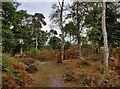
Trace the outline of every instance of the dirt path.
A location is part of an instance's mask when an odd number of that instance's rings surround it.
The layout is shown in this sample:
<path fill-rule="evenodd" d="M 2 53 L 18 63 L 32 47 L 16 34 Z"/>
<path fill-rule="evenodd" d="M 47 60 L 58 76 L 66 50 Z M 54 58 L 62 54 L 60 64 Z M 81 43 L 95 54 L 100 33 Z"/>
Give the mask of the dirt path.
<path fill-rule="evenodd" d="M 34 88 L 35 87 L 64 87 L 63 76 L 63 71 L 61 69 L 61 64 L 57 64 L 57 63 L 52 61 L 50 62 L 36 62 L 35 64 L 38 68 L 39 71 L 36 73 L 32 75 L 35 80 Z"/>

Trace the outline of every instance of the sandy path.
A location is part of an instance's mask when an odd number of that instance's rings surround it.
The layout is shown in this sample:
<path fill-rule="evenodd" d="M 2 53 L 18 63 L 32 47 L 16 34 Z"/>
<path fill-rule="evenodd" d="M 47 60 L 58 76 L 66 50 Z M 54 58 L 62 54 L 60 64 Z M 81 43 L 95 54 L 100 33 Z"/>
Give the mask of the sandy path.
<path fill-rule="evenodd" d="M 62 73 L 60 68 L 58 63 L 57 65 L 56 62 L 50 61 L 52 62 L 37 62 L 36 65 L 38 67 L 39 71 L 37 73 L 33 74 L 33 79 L 34 77 L 35 81 L 34 87 L 64 87 L 63 77 L 63 73 Z M 43 84 L 41 84 L 41 81 L 43 81 Z"/>

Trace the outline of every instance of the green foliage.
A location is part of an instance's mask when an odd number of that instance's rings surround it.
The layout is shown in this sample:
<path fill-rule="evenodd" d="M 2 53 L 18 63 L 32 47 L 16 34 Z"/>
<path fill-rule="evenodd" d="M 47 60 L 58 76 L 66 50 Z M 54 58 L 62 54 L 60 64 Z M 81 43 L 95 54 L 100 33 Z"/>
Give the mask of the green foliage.
<path fill-rule="evenodd" d="M 83 46 L 83 53 L 90 52 L 94 52 L 95 50 L 95 44 L 91 43 L 92 44 L 83 44 L 82 48 Z"/>
<path fill-rule="evenodd" d="M 3 44 L 3 52 L 14 54 L 17 52 L 19 52 L 21 47 L 22 47 L 23 50 L 31 50 L 29 49 L 35 46 L 33 38 L 35 38 L 37 35 L 39 40 L 38 44 L 39 48 L 43 47 L 48 39 L 48 32 L 40 31 L 40 28 L 42 28 L 42 25 L 46 25 L 45 21 L 44 20 L 45 18 L 43 14 L 41 13 L 36 13 L 33 15 L 28 14 L 26 10 L 23 10 L 17 11 L 17 7 L 21 4 L 19 3 L 15 1 L 16 2 L 3 2 L 2 5 L 2 24 L 3 22 L 2 26 L 2 30 Z M 24 43 L 20 44 L 19 39 L 22 39 Z"/>
<path fill-rule="evenodd" d="M 30 57 L 34 57 L 38 56 L 39 50 L 35 50 L 37 49 L 35 48 L 34 47 L 29 50 L 31 51 L 26 51 L 25 54 Z"/>
<path fill-rule="evenodd" d="M 42 47 L 39 49 L 42 51 L 54 51 L 54 49 L 49 45 L 46 46 Z"/>
<path fill-rule="evenodd" d="M 107 11 L 106 15 L 107 15 L 106 21 L 107 25 L 108 37 L 109 46 L 114 48 L 119 47 L 120 39 L 119 40 L 120 36 L 120 32 L 119 27 L 120 29 L 120 22 L 116 19 L 119 19 L 120 17 L 119 18 L 120 12 L 117 11 L 119 7 L 119 5 L 117 2 L 116 4 L 108 2 L 107 4 L 106 13 Z"/>
<path fill-rule="evenodd" d="M 46 46 L 46 42 L 47 42 L 50 36 L 50 33 L 46 31 L 46 32 L 41 30 L 40 35 L 39 33 L 39 37 L 38 40 L 39 38 L 38 43 L 38 48 L 40 49 L 45 47 Z"/>
<path fill-rule="evenodd" d="M 66 42 L 65 45 L 64 49 L 66 50 L 71 49 L 73 48 L 70 42 Z"/>
<path fill-rule="evenodd" d="M 48 44 L 49 44 L 52 49 L 59 49 L 60 47 L 60 39 L 58 37 L 54 36 L 52 37 L 51 37 Z"/>
<path fill-rule="evenodd" d="M 53 29 L 51 29 L 50 32 L 52 36 L 52 37 L 56 35 L 58 35 L 57 31 Z"/>
<path fill-rule="evenodd" d="M 14 70 L 11 68 L 7 68 L 7 75 L 9 76 L 13 76 L 14 74 Z"/>
<path fill-rule="evenodd" d="M 2 57 L 2 65 L 5 69 L 6 67 L 6 74 L 9 76 L 13 76 L 14 75 L 14 71 L 11 67 L 12 64 L 11 61 L 12 60 L 9 54 L 3 54 Z"/>
<path fill-rule="evenodd" d="M 18 15 L 16 11 L 18 6 L 19 6 L 19 3 L 15 2 L 14 3 L 12 2 L 3 2 L 2 5 L 2 18 L 3 16 L 2 23 L 3 23 L 2 26 L 2 30 L 3 44 L 3 52 L 4 52 L 14 53 L 14 51 L 16 47 L 18 40 L 17 36 L 20 35 L 18 34 L 21 26 L 20 25 L 21 21 L 18 20 L 20 15 Z"/>
<path fill-rule="evenodd" d="M 30 53 L 31 51 L 31 55 L 37 55 L 38 51 L 34 48 L 31 48 Z"/>
<path fill-rule="evenodd" d="M 21 88 L 31 86 L 31 85 L 33 81 L 30 77 L 30 75 L 27 75 L 29 74 L 25 71 L 24 66 L 20 61 L 17 61 L 19 60 L 15 58 L 10 56 L 9 54 L 3 54 L 2 59 L 2 64 L 3 62 L 2 67 L 2 86 L 3 88 L 8 87 L 12 87 L 19 88 L 17 87 Z"/>
<path fill-rule="evenodd" d="M 73 22 L 69 22 L 68 25 L 67 23 L 63 29 L 65 33 L 66 34 L 70 35 L 71 38 L 72 36 L 76 35 L 76 28 Z"/>
<path fill-rule="evenodd" d="M 3 52 L 6 52 L 13 53 L 17 42 L 12 31 L 9 29 L 5 29 L 5 31 L 4 29 L 2 33 L 3 37 Z"/>
<path fill-rule="evenodd" d="M 91 4 L 90 7 L 94 8 L 89 11 L 89 14 L 85 15 L 86 16 L 85 21 L 86 26 L 92 29 L 90 31 L 89 30 L 87 34 L 89 38 L 89 41 L 91 41 L 96 45 L 96 43 L 99 45 L 95 46 L 95 47 L 99 46 L 103 46 L 103 40 L 101 26 L 102 9 L 100 3 L 95 2 Z M 119 26 L 120 22 L 119 23 L 117 19 L 119 18 L 119 15 L 120 13 L 117 11 L 119 7 L 118 1 L 117 3 L 109 2 L 107 2 L 106 5 L 106 25 L 108 38 L 108 42 L 110 47 L 118 47 L 119 45 L 119 40 L 120 42 L 119 35 L 120 33 L 118 32 L 120 32 L 118 28 L 119 28 L 120 24 Z"/>
<path fill-rule="evenodd" d="M 85 67 L 85 65 L 80 65 L 80 69 L 86 68 Z"/>
<path fill-rule="evenodd" d="M 10 59 L 10 55 L 4 54 L 2 54 L 2 66 L 7 67 L 5 68 L 9 68 L 11 63 Z"/>

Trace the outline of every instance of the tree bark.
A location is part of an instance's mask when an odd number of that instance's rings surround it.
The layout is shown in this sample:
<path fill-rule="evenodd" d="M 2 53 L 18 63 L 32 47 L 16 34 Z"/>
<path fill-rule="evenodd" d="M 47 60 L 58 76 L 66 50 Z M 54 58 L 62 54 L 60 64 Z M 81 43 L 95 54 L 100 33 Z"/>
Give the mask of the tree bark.
<path fill-rule="evenodd" d="M 57 63 L 62 63 L 61 56 L 62 55 L 61 51 L 62 53 L 61 48 L 59 48 L 58 51 L 59 52 L 58 57 Z"/>
<path fill-rule="evenodd" d="M 70 45 L 72 41 L 72 37 L 71 39 L 72 36 L 70 32 Z"/>
<path fill-rule="evenodd" d="M 104 41 L 104 61 L 103 59 L 104 66 L 106 66 L 107 68 L 108 64 L 109 53 L 108 46 L 108 42 L 107 37 L 106 24 L 106 14 L 105 16 L 106 10 L 106 2 L 103 0 L 102 14 L 102 30 Z"/>
<path fill-rule="evenodd" d="M 79 54 L 80 52 L 79 56 L 80 54 L 80 59 L 83 60 L 84 58 L 83 59 L 82 48 L 82 43 L 80 41 L 79 48 Z"/>
<path fill-rule="evenodd" d="M 79 59 L 83 60 L 83 58 L 81 48 L 81 37 L 79 32 L 80 30 L 80 23 L 79 18 L 80 20 L 79 16 L 79 12 L 78 14 L 79 7 L 78 9 L 79 5 L 78 3 L 80 2 L 77 2 L 77 12 L 76 10 L 77 18 L 77 31 L 79 31 L 75 34 L 77 34 L 78 45 L 79 49 Z"/>
<path fill-rule="evenodd" d="M 61 49 L 61 62 L 64 58 L 64 44 L 65 46 L 64 39 L 64 32 L 62 32 L 62 36 Z"/>
<path fill-rule="evenodd" d="M 78 45 L 79 53 L 79 59 L 83 60 L 82 49 L 81 44 L 80 37 L 77 37 L 78 41 Z"/>
<path fill-rule="evenodd" d="M 60 28 L 62 33 L 61 38 L 61 47 L 60 50 L 61 48 L 60 53 L 61 58 L 56 62 L 58 63 L 62 63 L 62 61 L 64 57 L 64 37 L 63 24 L 63 12 L 64 0 L 62 0 L 62 5 L 60 5 L 61 9 L 60 16 Z"/>
<path fill-rule="evenodd" d="M 36 51 L 38 48 L 38 37 L 36 33 Z"/>
<path fill-rule="evenodd" d="M 23 53 L 22 46 L 20 49 L 20 53 L 22 56 Z"/>

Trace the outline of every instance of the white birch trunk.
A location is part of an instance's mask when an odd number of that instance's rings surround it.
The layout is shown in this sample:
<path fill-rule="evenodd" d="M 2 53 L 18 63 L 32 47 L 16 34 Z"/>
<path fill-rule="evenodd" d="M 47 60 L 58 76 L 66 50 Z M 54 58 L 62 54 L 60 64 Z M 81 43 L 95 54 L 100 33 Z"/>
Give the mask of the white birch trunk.
<path fill-rule="evenodd" d="M 20 53 L 22 56 L 23 51 L 21 46 Z"/>
<path fill-rule="evenodd" d="M 82 49 L 82 45 L 80 41 L 79 46 L 79 55 L 81 60 L 83 60 Z"/>
<path fill-rule="evenodd" d="M 36 51 L 38 48 L 38 39 L 36 34 Z"/>
<path fill-rule="evenodd" d="M 61 58 L 59 58 L 57 62 L 60 63 L 62 63 L 62 61 L 64 58 L 64 37 L 63 24 L 63 12 L 64 0 L 62 0 L 62 4 L 59 6 L 61 7 L 60 18 L 60 29 L 62 33 L 61 38 L 61 43 L 60 54 Z M 58 3 L 60 4 L 60 2 Z"/>
<path fill-rule="evenodd" d="M 61 50 L 61 60 L 65 59 L 64 58 L 64 44 L 65 46 L 64 41 L 64 32 L 62 30 L 62 40 L 61 47 L 62 45 Z"/>
<path fill-rule="evenodd" d="M 109 56 L 108 43 L 107 37 L 106 24 L 106 14 L 105 16 L 106 10 L 106 4 L 104 0 L 103 1 L 102 14 L 102 30 L 104 41 L 104 58 L 103 63 L 104 61 L 104 66 L 108 66 L 108 60 Z"/>

